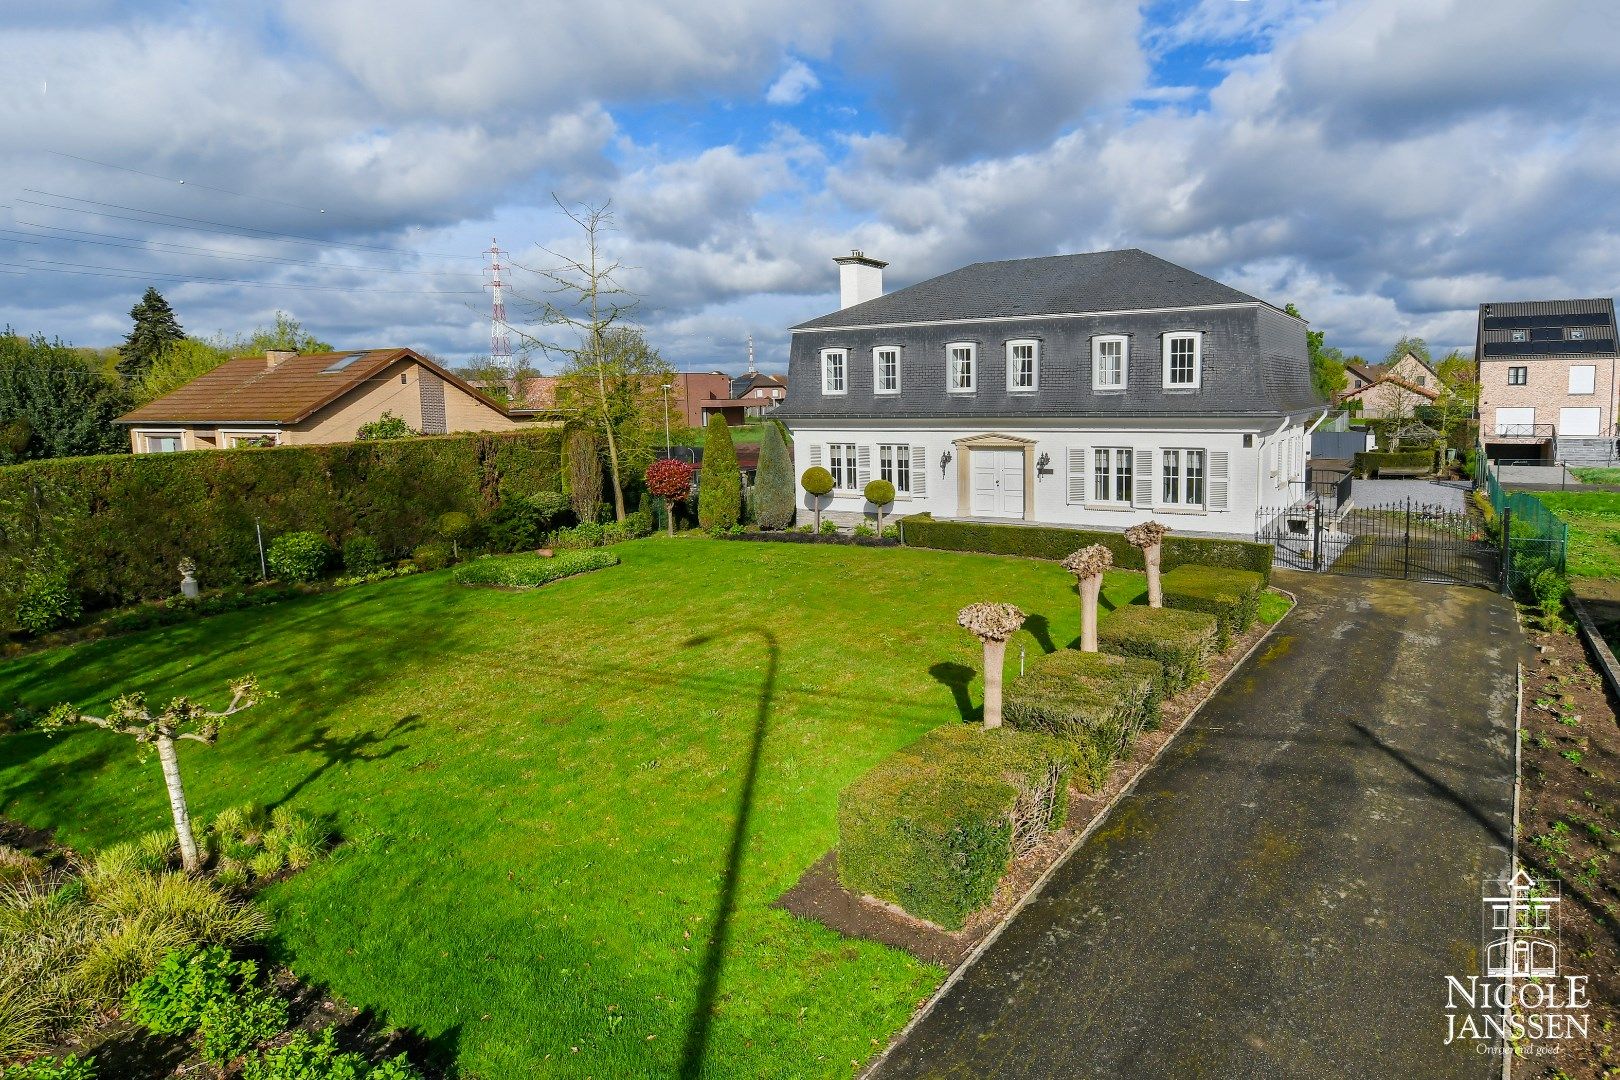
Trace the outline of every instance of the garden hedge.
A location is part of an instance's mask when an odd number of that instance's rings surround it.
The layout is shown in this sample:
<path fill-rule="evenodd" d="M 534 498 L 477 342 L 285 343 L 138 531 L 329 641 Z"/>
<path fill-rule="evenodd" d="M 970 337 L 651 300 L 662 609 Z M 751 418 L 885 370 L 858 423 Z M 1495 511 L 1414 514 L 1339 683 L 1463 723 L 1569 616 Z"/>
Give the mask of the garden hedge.
<path fill-rule="evenodd" d="M 1103 620 L 1099 629 L 1099 647 L 1106 653 L 1155 661 L 1161 669 L 1156 690 L 1160 699 L 1170 696 L 1207 677 L 1207 664 L 1220 638 L 1218 620 L 1214 615 L 1198 611 L 1130 605 L 1116 610 Z"/>
<path fill-rule="evenodd" d="M 561 579 L 616 565 L 620 562 L 618 556 L 600 548 L 566 551 L 549 558 L 533 553 L 479 558 L 459 565 L 452 571 L 452 580 L 458 584 L 523 588 L 534 588 Z"/>
<path fill-rule="evenodd" d="M 1183 566 L 1163 575 L 1162 584 L 1165 607 L 1206 613 L 1216 617 L 1220 631 L 1217 648 L 1224 649 L 1251 626 L 1258 614 L 1259 598 L 1265 587 L 1262 577 L 1252 572 L 1211 567 Z"/>
<path fill-rule="evenodd" d="M 1158 720 L 1158 688 L 1163 672 L 1155 660 L 1065 649 L 1037 658 L 1025 674 L 1013 681 L 1004 694 L 1003 718 L 1012 727 L 1042 731 L 1062 740 L 1076 759 L 1099 752 L 1108 762 L 1122 755 L 1138 733 Z"/>
<path fill-rule="evenodd" d="M 22 575 L 43 561 L 63 565 L 87 609 L 117 606 L 177 592 L 181 557 L 194 558 L 203 587 L 218 588 L 259 579 L 260 565 L 254 522 L 262 526 L 266 547 L 285 532 L 314 531 L 338 548 L 355 535 L 369 536 L 389 557 L 399 557 L 437 535 L 436 519 L 453 510 L 483 517 L 505 497 L 557 490 L 560 483 L 559 432 L 550 428 L 515 433 L 439 436 L 343 444 L 54 459 L 0 468 L 0 621 L 9 621 Z"/>
<path fill-rule="evenodd" d="M 1129 543 L 1122 533 L 1047 526 L 1001 525 L 955 521 L 939 521 L 926 513 L 903 518 L 902 537 L 907 546 L 1060 560 L 1079 548 L 1098 543 L 1109 549 L 1118 568 L 1144 570 L 1142 551 Z M 1269 581 L 1272 558 L 1272 546 L 1251 541 L 1182 537 L 1172 534 L 1163 541 L 1160 567 L 1166 571 L 1187 563 L 1254 571 Z"/>
<path fill-rule="evenodd" d="M 952 930 L 961 928 L 972 913 L 988 904 L 1016 854 L 1028 849 L 1063 822 L 1067 809 L 1067 754 L 1057 741 L 1039 733 L 954 725 L 932 731 L 863 775 L 839 795 L 839 879 L 848 890 L 895 903 L 912 915 Z"/>
<path fill-rule="evenodd" d="M 1398 452 L 1370 451 L 1359 452 L 1353 455 L 1352 467 L 1355 477 L 1374 477 L 1383 469 L 1422 469 L 1433 472 L 1437 467 L 1437 452 L 1431 449 Z"/>

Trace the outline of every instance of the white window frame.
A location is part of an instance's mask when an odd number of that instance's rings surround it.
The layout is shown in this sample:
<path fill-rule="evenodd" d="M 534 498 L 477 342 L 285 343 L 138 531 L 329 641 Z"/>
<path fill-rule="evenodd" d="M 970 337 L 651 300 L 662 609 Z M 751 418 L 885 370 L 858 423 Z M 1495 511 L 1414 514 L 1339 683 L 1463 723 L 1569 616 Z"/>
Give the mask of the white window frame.
<path fill-rule="evenodd" d="M 874 395 L 896 395 L 901 392 L 902 380 L 902 351 L 899 345 L 886 345 L 873 348 L 872 353 Z M 894 358 L 894 384 L 892 388 L 885 388 L 883 384 L 881 354 L 893 352 Z"/>
<path fill-rule="evenodd" d="M 1100 335 L 1092 339 L 1092 374 L 1094 390 L 1123 390 L 1127 388 L 1129 379 L 1129 338 L 1124 335 Z M 1117 343 L 1119 347 L 1119 378 L 1117 382 L 1104 382 L 1102 376 L 1103 345 Z"/>
<path fill-rule="evenodd" d="M 834 492 L 852 493 L 858 490 L 857 451 L 856 445 L 851 443 L 829 443 L 828 448 L 828 469 L 834 480 Z M 847 486 L 839 482 L 847 478 Z"/>
<path fill-rule="evenodd" d="M 239 449 L 238 440 L 249 440 L 267 438 L 273 439 L 271 446 L 280 446 L 280 431 L 273 429 L 220 429 L 219 434 L 222 449 Z"/>
<path fill-rule="evenodd" d="M 1134 501 L 1136 478 L 1136 457 L 1133 447 L 1108 446 L 1091 448 L 1092 462 L 1092 497 L 1087 503 L 1114 506 L 1132 506 Z M 1120 497 L 1124 480 L 1129 477 L 1131 488 Z M 1103 483 L 1103 494 L 1098 494 L 1098 480 Z"/>
<path fill-rule="evenodd" d="M 1007 376 L 1007 390 L 1012 393 L 1032 393 L 1039 390 L 1040 378 L 1040 342 L 1036 339 L 1014 339 L 1006 342 Z M 1031 351 L 1031 384 L 1026 386 L 1017 385 L 1015 377 L 1015 349 L 1027 346 Z"/>
<path fill-rule="evenodd" d="M 1191 510 L 1207 510 L 1208 488 L 1208 454 L 1206 449 L 1181 447 L 1161 449 L 1161 479 L 1159 489 L 1159 505 L 1169 508 Z M 1198 498 L 1192 498 L 1193 486 L 1196 481 Z M 1198 466 L 1195 476 L 1192 466 L 1195 454 Z"/>
<path fill-rule="evenodd" d="M 977 342 L 957 341 L 946 344 L 947 360 L 947 392 L 957 394 L 970 394 L 976 392 L 977 378 Z M 957 350 L 967 350 L 967 386 L 959 386 L 957 375 Z"/>
<path fill-rule="evenodd" d="M 1201 388 L 1201 375 L 1202 331 L 1178 331 L 1165 333 L 1163 340 L 1163 360 L 1162 383 L 1164 390 L 1195 390 Z M 1175 343 L 1190 340 L 1192 344 L 1192 379 L 1187 382 L 1173 382 L 1171 378 L 1172 366 L 1172 357 Z"/>
<path fill-rule="evenodd" d="M 1590 396 L 1595 394 L 1596 376 L 1596 365 L 1571 365 L 1568 370 L 1568 395 L 1573 396 Z M 1586 389 L 1577 389 L 1576 372 L 1583 372 L 1587 375 Z"/>
<path fill-rule="evenodd" d="M 137 429 L 137 436 L 141 439 L 142 453 L 157 453 L 180 452 L 185 450 L 184 430 L 179 429 Z M 151 440 L 156 439 L 172 439 L 178 440 L 174 451 L 155 450 L 151 448 Z"/>
<path fill-rule="evenodd" d="M 1528 365 L 1512 365 L 1507 368 L 1508 376 L 1508 386 L 1528 386 Z"/>
<path fill-rule="evenodd" d="M 821 349 L 821 379 L 823 395 L 843 395 L 848 393 L 849 377 L 848 349 L 840 348 Z M 836 388 L 831 384 L 832 360 L 836 356 L 840 361 L 840 385 Z"/>
<path fill-rule="evenodd" d="M 894 486 L 897 498 L 910 496 L 912 487 L 911 478 L 911 444 L 878 444 L 878 478 L 889 481 Z"/>

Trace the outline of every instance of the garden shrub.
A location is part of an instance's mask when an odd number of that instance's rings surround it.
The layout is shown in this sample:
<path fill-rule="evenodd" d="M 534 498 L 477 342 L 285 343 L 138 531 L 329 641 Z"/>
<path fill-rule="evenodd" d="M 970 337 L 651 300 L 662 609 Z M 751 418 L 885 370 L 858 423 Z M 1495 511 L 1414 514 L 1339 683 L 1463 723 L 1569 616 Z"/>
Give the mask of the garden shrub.
<path fill-rule="evenodd" d="M 763 530 L 784 530 L 792 526 L 796 509 L 796 496 L 791 455 L 779 425 L 768 423 L 763 432 L 754 488 L 755 520 Z"/>
<path fill-rule="evenodd" d="M 1161 700 L 1207 677 L 1207 664 L 1219 640 L 1220 632 L 1216 616 L 1198 611 L 1130 605 L 1113 611 L 1100 625 L 1099 646 L 1104 652 L 1156 661 L 1161 670 L 1157 693 Z"/>
<path fill-rule="evenodd" d="M 554 492 L 544 492 L 532 495 L 512 495 L 502 500 L 487 523 L 486 532 L 490 546 L 498 552 L 512 552 L 535 549 L 540 546 L 547 532 L 569 512 L 570 504 L 567 496 Z"/>
<path fill-rule="evenodd" d="M 289 1021 L 287 1002 L 268 988 L 252 985 L 250 972 L 237 993 L 209 1004 L 204 1008 L 199 1029 L 203 1059 L 220 1068 L 284 1031 Z"/>
<path fill-rule="evenodd" d="M 372 1065 L 357 1053 L 340 1051 L 336 1045 L 335 1028 L 327 1027 L 317 1038 L 300 1031 L 286 1043 L 252 1057 L 243 1065 L 241 1080 L 419 1080 L 420 1074 L 409 1065 L 404 1055 Z"/>
<path fill-rule="evenodd" d="M 13 1064 L 0 1071 L 0 1080 L 97 1080 L 94 1057 L 82 1058 L 75 1054 L 70 1054 L 60 1059 L 47 1057 L 34 1060 L 25 1064 Z"/>
<path fill-rule="evenodd" d="M 82 613 L 82 604 L 72 585 L 70 568 L 58 562 L 48 560 L 41 564 L 37 564 L 25 572 L 16 596 L 13 617 L 14 624 L 31 634 L 40 634 L 71 624 L 79 619 Z"/>
<path fill-rule="evenodd" d="M 704 454 L 699 480 L 698 507 L 699 526 L 704 529 L 727 529 L 740 522 L 741 496 L 741 473 L 729 428 L 722 416 L 710 416 L 705 435 Z"/>
<path fill-rule="evenodd" d="M 895 488 L 891 482 L 880 479 L 869 481 L 862 492 L 867 502 L 880 507 L 888 506 L 893 503 L 896 496 Z"/>
<path fill-rule="evenodd" d="M 834 481 L 829 471 L 821 466 L 812 466 L 804 471 L 801 478 L 801 485 L 808 494 L 819 497 L 829 494 L 834 489 Z"/>
<path fill-rule="evenodd" d="M 1052 830 L 1061 826 L 1066 816 L 1068 755 L 1057 741 L 1037 733 L 954 725 L 934 730 L 882 762 L 845 789 L 839 797 L 838 877 L 847 889 L 895 903 L 913 915 L 949 929 L 959 929 L 972 913 L 988 903 L 1015 856 L 1033 848 Z"/>
<path fill-rule="evenodd" d="M 216 860 L 216 881 L 234 887 L 245 885 L 250 877 L 267 878 L 286 868 L 300 870 L 308 866 L 324 852 L 330 833 L 321 823 L 284 806 L 278 806 L 268 814 L 252 803 L 223 810 L 210 824 L 203 838 L 204 849 Z"/>
<path fill-rule="evenodd" d="M 1221 630 L 1216 648 L 1223 650 L 1249 629 L 1257 616 L 1260 596 L 1264 589 L 1264 581 L 1261 575 L 1247 571 L 1201 566 L 1182 566 L 1163 575 L 1162 584 L 1165 607 L 1213 614 L 1217 619 Z"/>
<path fill-rule="evenodd" d="M 1116 568 L 1144 570 L 1143 552 L 1127 541 L 1122 533 L 1047 526 L 1014 526 L 954 521 L 937 521 L 928 513 L 909 515 L 904 519 L 903 540 L 909 546 L 946 550 L 1022 556 L 1058 561 L 1085 545 L 1100 544 L 1110 549 Z M 1187 564 L 1235 568 L 1259 573 L 1268 583 L 1273 557 L 1271 545 L 1248 541 L 1172 536 L 1165 537 L 1161 551 L 1161 570 L 1168 571 Z"/>
<path fill-rule="evenodd" d="M 156 1034 L 171 1035 L 186 1034 L 198 1029 L 208 1006 L 235 996 L 239 985 L 250 981 L 257 970 L 254 963 L 233 961 L 227 949 L 215 945 L 204 949 L 171 951 L 154 971 L 131 987 L 125 998 L 126 1017 Z"/>
<path fill-rule="evenodd" d="M 314 581 L 323 574 L 331 558 L 331 548 L 323 537 L 314 532 L 298 531 L 279 535 L 269 544 L 267 560 L 271 573 L 280 580 L 296 583 Z"/>
<path fill-rule="evenodd" d="M 1065 649 L 1038 658 L 1004 691 L 1003 718 L 1012 727 L 1044 732 L 1061 740 L 1073 754 L 1101 754 L 1111 761 L 1125 753 L 1135 736 L 1157 722 L 1158 698 L 1156 693 L 1163 671 L 1157 662 L 1140 658 Z"/>
<path fill-rule="evenodd" d="M 1377 476 L 1383 469 L 1422 469 L 1430 472 L 1437 468 L 1437 452 L 1432 449 L 1418 450 L 1404 450 L 1399 452 L 1367 451 L 1355 453 L 1352 459 L 1352 468 L 1355 476 L 1364 478 Z"/>
<path fill-rule="evenodd" d="M 354 576 L 365 576 L 387 567 L 388 560 L 373 539 L 363 534 L 358 534 L 345 541 L 342 547 L 342 562 L 345 573 Z"/>
<path fill-rule="evenodd" d="M 411 561 L 420 571 L 434 571 L 442 569 L 451 564 L 453 557 L 451 546 L 444 541 L 431 541 L 420 545 L 412 551 Z"/>
<path fill-rule="evenodd" d="M 267 538 L 305 528 L 332 537 L 368 534 L 387 552 L 405 552 L 435 536 L 434 521 L 448 510 L 483 515 L 509 494 L 533 495 L 560 487 L 559 430 L 538 430 L 270 448 L 249 453 L 120 454 L 46 460 L 0 467 L 0 611 L 0 618 L 12 619 L 21 581 L 37 550 L 55 551 L 70 570 L 70 586 L 89 611 L 172 595 L 178 586 L 175 568 L 182 557 L 193 557 L 207 589 L 244 584 L 261 578 L 256 521 Z M 153 514 L 161 514 L 163 528 L 152 528 Z"/>
<path fill-rule="evenodd" d="M 471 532 L 474 524 L 471 515 L 461 511 L 451 511 L 441 515 L 437 520 L 436 525 L 439 537 L 451 543 L 453 555 L 459 556 L 459 544 L 467 538 Z"/>
<path fill-rule="evenodd" d="M 616 565 L 621 561 L 615 555 L 600 548 L 561 553 L 549 558 L 534 554 L 483 557 L 460 565 L 453 571 L 452 580 L 459 584 L 521 588 L 534 588 L 559 579 Z"/>

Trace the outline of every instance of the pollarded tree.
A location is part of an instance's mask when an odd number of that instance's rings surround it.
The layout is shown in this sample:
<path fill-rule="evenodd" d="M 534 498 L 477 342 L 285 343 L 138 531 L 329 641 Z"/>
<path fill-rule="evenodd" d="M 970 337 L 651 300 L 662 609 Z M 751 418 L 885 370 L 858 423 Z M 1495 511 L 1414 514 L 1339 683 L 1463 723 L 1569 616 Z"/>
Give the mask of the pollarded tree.
<path fill-rule="evenodd" d="M 255 677 L 247 676 L 230 684 L 231 698 L 224 710 L 210 710 L 183 697 L 173 699 L 164 709 L 154 712 L 141 693 L 123 695 L 113 701 L 105 717 L 93 716 L 65 703 L 57 706 L 44 717 L 39 726 L 49 733 L 83 723 L 135 738 L 144 757 L 146 746 L 155 747 L 162 769 L 184 868 L 190 873 L 200 869 L 201 860 L 192 829 L 176 751 L 177 741 L 188 740 L 212 746 L 226 719 L 274 695 L 263 690 Z"/>
<path fill-rule="evenodd" d="M 1149 606 L 1155 608 L 1163 607 L 1160 568 L 1163 538 L 1170 530 L 1168 526 L 1152 520 L 1127 528 L 1124 534 L 1127 541 L 1142 551 L 1148 587 Z"/>
<path fill-rule="evenodd" d="M 812 497 L 815 517 L 815 530 L 819 535 L 821 524 L 822 499 L 834 489 L 834 481 L 829 471 L 820 466 L 812 466 L 802 474 L 800 482 L 805 491 Z"/>
<path fill-rule="evenodd" d="M 896 496 L 896 492 L 893 484 L 885 480 L 877 479 L 869 482 L 866 486 L 863 493 L 866 500 L 877 508 L 877 531 L 882 535 L 884 508 L 892 504 Z"/>
<path fill-rule="evenodd" d="M 1081 650 L 1087 652 L 1098 652 L 1098 610 L 1100 591 L 1104 573 L 1113 563 L 1112 553 L 1105 545 L 1096 544 L 1077 550 L 1062 560 L 1061 565 L 1077 577 L 1082 603 L 1082 623 Z"/>
<path fill-rule="evenodd" d="M 698 514 L 700 526 L 705 529 L 728 529 L 739 523 L 741 504 L 741 472 L 728 425 L 720 415 L 713 415 L 709 420 L 705 437 L 703 464 L 700 477 Z"/>
<path fill-rule="evenodd" d="M 674 459 L 660 459 L 651 463 L 646 470 L 645 479 L 648 491 L 665 501 L 669 535 L 673 536 L 673 504 L 689 498 L 693 468 L 688 462 Z"/>
<path fill-rule="evenodd" d="M 1014 605 L 994 603 L 976 603 L 960 610 L 958 617 L 959 625 L 967 629 L 981 640 L 984 650 L 984 673 L 985 693 L 983 715 L 983 728 L 988 729 L 1000 727 L 1002 722 L 1002 689 L 1006 642 L 1022 625 L 1026 615 Z"/>
<path fill-rule="evenodd" d="M 792 527 L 795 511 L 795 496 L 791 457 L 781 431 L 780 422 L 767 422 L 762 436 L 757 476 L 755 514 L 760 528 L 771 530 L 782 530 Z"/>

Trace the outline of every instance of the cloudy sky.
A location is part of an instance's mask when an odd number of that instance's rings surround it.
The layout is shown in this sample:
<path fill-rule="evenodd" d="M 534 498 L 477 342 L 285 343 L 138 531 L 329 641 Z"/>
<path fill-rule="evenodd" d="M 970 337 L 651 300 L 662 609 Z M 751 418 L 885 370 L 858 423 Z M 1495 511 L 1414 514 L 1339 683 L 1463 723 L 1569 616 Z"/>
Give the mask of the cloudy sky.
<path fill-rule="evenodd" d="M 157 284 L 193 333 L 248 330 L 286 309 L 338 347 L 411 345 L 457 361 L 487 353 L 489 322 L 478 254 L 496 237 L 523 266 L 551 265 L 541 246 L 571 253 L 579 240 L 551 202 L 613 202 L 618 227 L 609 240 L 653 342 L 684 369 L 741 368 L 750 333 L 767 370 L 785 364 L 787 326 L 836 307 L 836 255 L 855 247 L 888 261 L 890 289 L 975 261 L 1136 246 L 1281 304 L 1290 300 L 1345 350 L 1379 356 L 1403 333 L 1471 349 L 1473 306 L 1484 300 L 1616 294 L 1620 271 L 1620 5 L 1611 0 L 1023 0 L 1001 4 L 932 0 L 708 0 L 704 3 L 531 0 L 6 0 L 0 17 L 0 322 L 94 346 L 119 342 L 143 287 Z M 518 273 L 519 294 L 542 295 L 535 277 Z M 512 301 L 513 323 L 531 319 L 522 300 Z"/>

